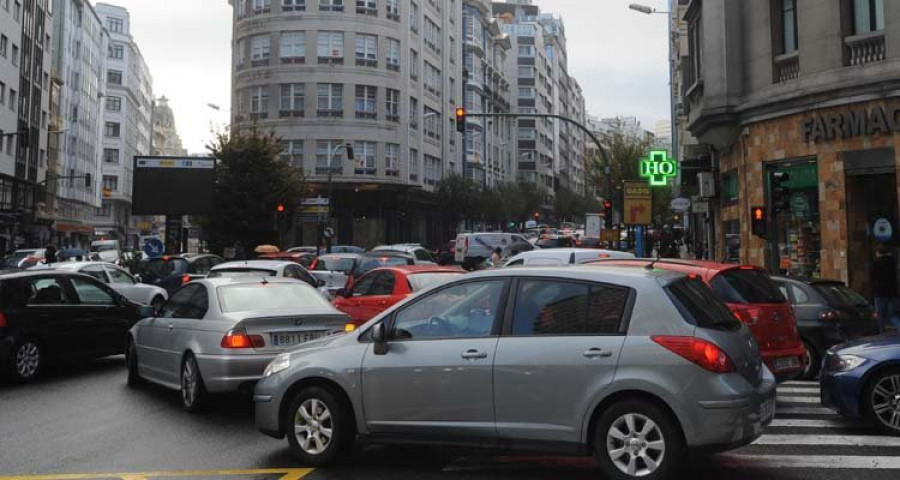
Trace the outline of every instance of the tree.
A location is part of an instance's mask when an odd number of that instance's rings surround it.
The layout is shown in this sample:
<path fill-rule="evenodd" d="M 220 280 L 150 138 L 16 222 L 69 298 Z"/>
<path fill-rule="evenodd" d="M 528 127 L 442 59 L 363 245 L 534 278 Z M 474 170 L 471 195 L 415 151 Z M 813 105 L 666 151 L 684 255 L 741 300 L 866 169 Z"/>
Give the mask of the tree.
<path fill-rule="evenodd" d="M 253 127 L 246 131 L 218 134 L 216 140 L 207 147 L 217 160 L 217 177 L 214 192 L 215 211 L 210 215 L 199 218 L 201 225 L 209 235 L 211 246 L 217 250 L 240 241 L 248 250 L 260 244 L 276 244 L 281 235 L 276 226 L 284 230 L 290 227 L 290 220 L 295 216 L 305 189 L 301 172 L 279 158 L 282 148 L 277 137 L 272 133 L 263 133 Z M 279 205 L 284 205 L 284 212 L 276 212 Z"/>
<path fill-rule="evenodd" d="M 476 183 L 454 172 L 440 181 L 435 188 L 435 193 L 439 211 L 445 220 L 455 228 L 461 221 L 479 216 L 475 210 L 478 203 L 479 189 Z"/>

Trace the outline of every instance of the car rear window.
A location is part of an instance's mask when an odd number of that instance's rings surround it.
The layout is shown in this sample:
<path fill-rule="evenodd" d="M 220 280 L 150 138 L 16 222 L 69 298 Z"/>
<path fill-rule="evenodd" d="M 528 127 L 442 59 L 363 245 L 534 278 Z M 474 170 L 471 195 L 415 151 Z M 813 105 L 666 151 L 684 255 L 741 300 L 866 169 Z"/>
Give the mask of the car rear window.
<path fill-rule="evenodd" d="M 840 307 L 863 307 L 869 305 L 867 300 L 862 296 L 848 287 L 842 284 L 816 284 L 812 287 L 818 292 L 824 296 L 830 305 Z"/>
<path fill-rule="evenodd" d="M 414 263 L 412 259 L 407 257 L 389 256 L 383 257 L 375 257 L 365 258 L 361 260 L 354 274 L 358 276 L 379 267 L 388 266 L 410 265 Z"/>
<path fill-rule="evenodd" d="M 352 270 L 354 265 L 354 260 L 351 258 L 329 257 L 319 257 L 315 270 L 318 271 L 331 271 L 348 272 Z"/>
<path fill-rule="evenodd" d="M 701 328 L 731 331 L 739 329 L 741 325 L 732 312 L 711 290 L 705 283 L 698 279 L 684 278 L 673 283 L 665 288 L 681 314 L 687 321 Z"/>
<path fill-rule="evenodd" d="M 187 272 L 188 268 L 188 264 L 186 260 L 178 258 L 176 259 L 155 259 L 148 262 L 144 268 L 144 272 L 149 273 L 159 278 L 163 278 L 172 275 L 181 275 Z"/>
<path fill-rule="evenodd" d="M 265 309 L 270 310 L 329 308 L 331 304 L 321 296 L 315 289 L 304 283 L 247 283 L 223 286 L 217 288 L 217 294 L 222 312 L 241 312 Z"/>
<path fill-rule="evenodd" d="M 538 247 L 545 248 L 559 248 L 566 247 L 570 246 L 570 242 L 566 239 L 560 238 L 555 239 L 541 239 L 534 244 Z"/>
<path fill-rule="evenodd" d="M 714 293 L 722 300 L 728 303 L 743 304 L 778 303 L 786 303 L 786 299 L 780 291 L 777 286 L 765 272 L 753 269 L 749 270 L 741 269 L 737 270 L 729 270 L 714 277 L 710 285 Z"/>
<path fill-rule="evenodd" d="M 413 292 L 418 292 L 425 289 L 448 282 L 456 278 L 464 272 L 455 273 L 447 272 L 442 272 L 438 273 L 419 273 L 408 276 L 408 281 Z"/>
<path fill-rule="evenodd" d="M 273 270 L 261 269 L 253 269 L 241 268 L 239 269 L 222 269 L 211 271 L 208 276 L 210 278 L 236 278 L 259 277 L 273 277 L 277 275 L 277 272 Z"/>

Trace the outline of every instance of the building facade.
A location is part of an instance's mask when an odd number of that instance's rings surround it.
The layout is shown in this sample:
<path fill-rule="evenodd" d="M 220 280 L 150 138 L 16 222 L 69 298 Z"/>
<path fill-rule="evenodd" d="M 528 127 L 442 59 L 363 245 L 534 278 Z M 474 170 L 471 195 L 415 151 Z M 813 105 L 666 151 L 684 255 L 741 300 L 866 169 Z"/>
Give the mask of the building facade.
<path fill-rule="evenodd" d="M 16 212 L 13 208 L 12 196 L 13 184 L 19 182 L 16 178 L 16 146 L 18 139 L 18 97 L 20 77 L 20 57 L 22 34 L 22 17 L 21 4 L 13 4 L 9 1 L 0 0 L 0 204 L 2 232 L 0 236 L 0 246 L 4 253 L 12 244 L 13 226 L 16 222 Z"/>
<path fill-rule="evenodd" d="M 93 216 L 92 223 L 97 236 L 122 240 L 131 245 L 133 236 L 139 233 L 131 212 L 134 157 L 150 155 L 153 130 L 152 125 L 152 78 L 147 65 L 131 33 L 130 15 L 126 8 L 100 3 L 94 8 L 109 33 L 105 79 L 105 96 L 103 100 L 102 120 L 104 127 L 101 158 L 101 204 Z"/>
<path fill-rule="evenodd" d="M 103 21 L 89 2 L 80 0 L 54 0 L 54 38 L 53 61 L 54 75 L 60 79 L 59 107 L 61 130 L 59 137 L 59 158 L 57 164 L 61 178 L 57 179 L 57 205 L 56 220 L 53 225 L 56 244 L 62 247 L 87 248 L 94 233 L 92 222 L 101 202 L 102 173 L 101 166 L 104 138 L 117 134 L 114 126 L 103 122 L 103 117 L 109 36 Z"/>
<path fill-rule="evenodd" d="M 153 129 L 152 156 L 187 156 L 187 151 L 183 148 L 182 141 L 177 131 L 175 119 L 167 97 L 163 96 L 154 102 L 152 111 Z"/>
<path fill-rule="evenodd" d="M 365 0 L 360 2 L 285 0 L 228 0 L 234 6 L 233 53 L 232 132 L 254 126 L 273 131 L 284 140 L 284 159 L 303 171 L 315 195 L 327 196 L 333 191 L 333 213 L 338 242 L 367 245 L 417 238 L 436 243 L 441 234 L 426 197 L 445 176 L 464 173 L 462 135 L 455 131 L 455 106 L 462 104 L 462 0 Z M 317 243 L 321 220 L 314 215 L 296 220 L 295 243 Z M 343 145 L 352 144 L 356 158 L 348 161 Z"/>
<path fill-rule="evenodd" d="M 716 205 L 716 259 L 730 258 L 767 267 L 773 272 L 842 280 L 864 294 L 870 293 L 870 267 L 877 245 L 886 245 L 896 250 L 900 233 L 897 171 L 900 156 L 900 3 L 875 0 L 812 2 L 808 0 L 773 0 L 763 9 L 738 0 L 712 1 L 693 0 L 686 5 L 684 18 L 687 25 L 688 51 L 683 65 L 687 125 L 691 133 L 712 152 L 712 170 L 717 181 L 710 203 Z M 764 229 L 752 230 L 751 210 L 762 208 Z"/>

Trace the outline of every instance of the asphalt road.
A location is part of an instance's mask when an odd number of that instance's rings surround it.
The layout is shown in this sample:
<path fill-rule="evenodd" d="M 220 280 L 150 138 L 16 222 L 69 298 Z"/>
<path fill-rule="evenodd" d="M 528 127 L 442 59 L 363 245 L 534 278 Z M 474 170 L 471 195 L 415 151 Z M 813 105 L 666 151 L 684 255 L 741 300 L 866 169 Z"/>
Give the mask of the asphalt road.
<path fill-rule="evenodd" d="M 363 448 L 339 466 L 309 472 L 295 461 L 284 443 L 256 433 L 252 420 L 252 404 L 246 396 L 219 397 L 210 411 L 198 416 L 181 410 L 177 393 L 151 385 L 134 390 L 125 385 L 124 357 L 115 357 L 53 369 L 41 381 L 28 385 L 0 384 L 0 480 L 28 478 L 35 480 L 113 478 L 132 480 L 163 478 L 217 479 L 224 478 L 336 480 L 353 479 L 379 480 L 482 479 L 599 479 L 589 459 L 538 457 L 505 457 L 474 453 L 376 447 Z M 867 480 L 896 479 L 900 473 L 900 438 L 883 437 L 855 423 L 847 423 L 817 406 L 815 384 L 795 384 L 783 386 L 776 421 L 759 443 L 729 454 L 692 462 L 678 478 L 745 480 L 806 480 Z M 156 472 L 149 474 L 122 476 L 124 472 Z"/>

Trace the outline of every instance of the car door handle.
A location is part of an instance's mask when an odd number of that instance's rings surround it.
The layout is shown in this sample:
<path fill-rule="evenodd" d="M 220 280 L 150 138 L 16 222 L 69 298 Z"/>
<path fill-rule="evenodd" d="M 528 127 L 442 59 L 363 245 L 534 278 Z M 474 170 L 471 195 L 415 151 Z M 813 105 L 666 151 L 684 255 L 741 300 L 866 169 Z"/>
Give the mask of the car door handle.
<path fill-rule="evenodd" d="M 612 356 L 612 352 L 599 348 L 592 348 L 583 352 L 583 356 L 589 358 L 607 358 Z"/>
<path fill-rule="evenodd" d="M 482 359 L 487 358 L 487 353 L 472 349 L 465 352 L 461 355 L 462 358 L 467 360 Z"/>

